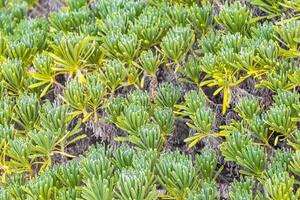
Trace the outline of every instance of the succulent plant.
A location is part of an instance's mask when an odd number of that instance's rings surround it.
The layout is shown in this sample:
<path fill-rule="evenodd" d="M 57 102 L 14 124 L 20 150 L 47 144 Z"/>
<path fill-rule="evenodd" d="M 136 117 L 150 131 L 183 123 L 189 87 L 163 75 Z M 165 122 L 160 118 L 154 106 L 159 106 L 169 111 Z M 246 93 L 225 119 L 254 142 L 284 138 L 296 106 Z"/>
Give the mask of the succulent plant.
<path fill-rule="evenodd" d="M 168 197 L 178 199 L 183 199 L 187 197 L 189 191 L 194 191 L 198 189 L 199 185 L 196 173 L 197 173 L 193 163 L 189 160 L 187 156 L 181 155 L 178 151 L 168 155 L 163 155 L 157 166 L 159 176 L 159 180 L 168 193 Z"/>
<path fill-rule="evenodd" d="M 288 176 L 290 175 L 286 172 L 281 172 L 283 173 L 275 174 L 270 178 L 266 180 L 265 185 L 266 190 L 267 194 L 267 197 L 270 198 L 277 200 L 284 198 L 296 199 L 299 198 L 299 194 L 297 191 L 296 195 L 293 191 L 293 189 L 295 178 L 292 176 Z"/>
<path fill-rule="evenodd" d="M 235 109 L 239 116 L 246 120 L 250 120 L 254 118 L 253 117 L 257 116 L 262 112 L 258 101 L 257 99 L 249 98 L 242 98 L 244 99 L 240 99 L 238 104 L 236 108 Z"/>
<path fill-rule="evenodd" d="M 26 131 L 28 131 L 33 128 L 35 127 L 38 122 L 39 118 L 39 112 L 41 108 L 40 104 L 38 100 L 34 95 L 29 95 L 31 96 L 23 95 L 25 96 L 20 96 L 17 100 L 17 105 L 15 109 L 16 116 L 14 120 Z"/>
<path fill-rule="evenodd" d="M 180 61 L 187 53 L 190 49 L 192 44 L 194 41 L 194 35 L 190 27 L 184 27 L 176 26 L 167 33 L 165 37 L 162 38 L 162 41 L 160 45 L 162 49 L 162 52 L 165 57 L 169 58 L 174 61 L 177 65 L 175 71 L 175 72 L 178 70 L 179 66 L 178 64 Z"/>
<path fill-rule="evenodd" d="M 74 34 L 68 34 L 68 35 L 57 38 L 56 44 L 52 44 L 53 53 L 48 53 L 53 59 L 56 66 L 52 68 L 58 73 L 66 74 L 70 76 L 76 75 L 79 81 L 84 81 L 84 78 L 82 72 L 89 64 L 86 62 L 93 52 L 94 52 L 95 48 L 94 46 L 95 44 L 94 38 L 90 36 L 85 36 Z"/>
<path fill-rule="evenodd" d="M 46 85 L 42 91 L 40 95 L 41 97 L 45 96 L 47 92 L 53 84 L 58 84 L 58 83 L 55 78 L 56 75 L 53 69 L 54 67 L 53 59 L 49 56 L 45 54 L 40 54 L 42 55 L 38 55 L 34 58 L 33 63 L 35 70 L 35 71 L 30 73 L 30 76 L 39 81 L 38 83 L 33 84 L 28 87 L 30 88 L 34 88 L 39 87 L 42 85 Z"/>
<path fill-rule="evenodd" d="M 160 85 L 157 91 L 156 96 L 156 102 L 159 106 L 164 107 L 173 108 L 175 104 L 179 101 L 181 94 L 180 88 L 169 83 L 165 83 L 161 85 Z"/>
<path fill-rule="evenodd" d="M 147 111 L 144 106 L 134 104 L 130 104 L 124 111 L 124 112 L 117 120 L 116 125 L 120 128 L 125 131 L 130 135 L 137 135 L 139 131 L 142 126 L 149 122 L 149 115 Z"/>
<path fill-rule="evenodd" d="M 159 55 L 158 53 L 154 53 L 150 50 L 146 51 L 143 51 L 140 56 L 139 58 L 140 64 L 141 69 L 145 71 L 147 74 L 148 75 L 152 77 L 155 76 L 156 73 L 159 67 L 162 62 L 160 59 Z"/>
<path fill-rule="evenodd" d="M 152 174 L 146 171 L 130 170 L 123 170 L 120 175 L 120 179 L 117 184 L 116 189 L 116 197 L 121 200 L 131 199 L 144 200 L 148 200 L 155 199 L 156 195 L 156 186 L 154 183 L 155 180 Z"/>
<path fill-rule="evenodd" d="M 230 5 L 228 2 L 221 8 L 218 20 L 226 29 L 232 33 L 241 32 L 239 33 L 246 34 L 249 30 L 251 22 L 251 12 L 246 9 L 246 7 L 241 5 L 241 3 L 236 1 L 235 3 Z"/>
<path fill-rule="evenodd" d="M 255 182 L 254 181 L 253 179 L 249 178 L 244 178 L 242 177 L 239 181 L 235 179 L 231 185 L 230 188 L 229 194 L 231 199 L 235 200 L 248 199 L 254 199 L 253 191 Z"/>
<path fill-rule="evenodd" d="M 286 137 L 287 137 L 291 134 L 295 127 L 295 122 L 293 122 L 291 114 L 291 109 L 283 105 L 279 105 L 281 106 L 275 106 L 270 108 L 270 110 L 268 110 L 267 115 L 266 123 L 270 126 L 270 129 L 275 131 L 281 134 Z"/>
<path fill-rule="evenodd" d="M 162 38 L 166 33 L 169 27 L 169 25 L 167 22 L 167 18 L 165 14 L 159 9 L 153 9 L 151 6 L 150 8 L 146 8 L 143 12 L 134 23 L 131 28 L 131 31 L 135 33 L 137 35 L 138 39 L 142 41 L 142 47 L 144 48 L 148 48 L 157 44 L 161 41 Z"/>
<path fill-rule="evenodd" d="M 201 33 L 202 35 L 206 34 L 207 31 L 212 22 L 213 16 L 213 6 L 210 4 L 202 5 L 204 6 L 200 7 L 196 4 L 193 4 L 189 9 L 189 20 L 196 31 Z"/>
<path fill-rule="evenodd" d="M 3 83 L 4 85 L 9 91 L 12 95 L 16 95 L 21 93 L 25 90 L 26 80 L 26 76 L 25 71 L 22 65 L 22 62 L 18 60 L 8 60 L 8 62 L 0 65 L 2 77 L 3 77 Z"/>
<path fill-rule="evenodd" d="M 174 125 L 175 121 L 174 116 L 172 109 L 168 108 L 164 108 L 158 107 L 154 110 L 153 115 L 153 119 L 155 123 L 159 126 L 162 133 L 163 137 L 169 136 L 173 133 L 174 129 Z"/>
<path fill-rule="evenodd" d="M 197 154 L 195 158 L 195 165 L 199 172 L 202 179 L 206 180 L 210 180 L 213 179 L 214 173 L 216 169 L 218 163 L 217 156 L 214 150 L 208 148 L 201 151 L 201 154 Z"/>

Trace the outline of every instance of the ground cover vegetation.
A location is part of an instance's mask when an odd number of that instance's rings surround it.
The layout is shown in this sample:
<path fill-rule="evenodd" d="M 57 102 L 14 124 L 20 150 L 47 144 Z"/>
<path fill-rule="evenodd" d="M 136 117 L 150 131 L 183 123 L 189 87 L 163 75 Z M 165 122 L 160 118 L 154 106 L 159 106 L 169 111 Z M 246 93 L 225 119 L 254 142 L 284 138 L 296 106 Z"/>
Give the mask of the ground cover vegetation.
<path fill-rule="evenodd" d="M 72 199 L 101 200 L 150 200 L 154 199 L 195 200 L 231 199 L 236 200 L 270 199 L 275 200 L 295 200 L 300 198 L 300 94 L 300 69 L 299 65 L 300 49 L 300 0 L 248 0 L 244 1 L 200 0 L 87 0 L 44 1 L 31 0 L 0 0 L 0 200 L 68 200 Z"/>

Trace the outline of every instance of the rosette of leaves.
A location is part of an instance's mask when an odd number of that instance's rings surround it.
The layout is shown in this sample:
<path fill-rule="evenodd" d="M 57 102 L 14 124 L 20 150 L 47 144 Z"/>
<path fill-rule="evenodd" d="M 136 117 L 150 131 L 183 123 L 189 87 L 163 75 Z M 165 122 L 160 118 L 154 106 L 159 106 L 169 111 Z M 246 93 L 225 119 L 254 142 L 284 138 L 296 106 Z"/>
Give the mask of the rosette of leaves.
<path fill-rule="evenodd" d="M 113 163 L 115 167 L 116 165 L 116 169 L 120 170 L 125 169 L 131 168 L 132 166 L 133 159 L 136 152 L 135 150 L 124 145 L 121 145 L 114 153 L 114 158 Z"/>
<path fill-rule="evenodd" d="M 40 103 L 37 97 L 32 94 L 30 95 L 24 95 L 19 97 L 16 102 L 15 112 L 16 116 L 14 117 L 14 121 L 16 121 L 18 125 L 22 127 L 22 129 L 26 132 L 32 129 L 38 125 L 39 123 L 39 114 L 41 107 Z"/>
<path fill-rule="evenodd" d="M 79 128 L 81 124 L 80 122 L 76 124 L 73 128 L 69 130 L 70 119 L 67 115 L 67 110 L 65 106 L 54 104 L 47 102 L 43 107 L 40 115 L 41 121 L 41 127 L 38 131 L 34 130 L 29 132 L 29 136 L 32 141 L 33 146 L 32 151 L 36 154 L 32 157 L 39 157 L 43 160 L 42 164 L 41 169 L 43 169 L 52 165 L 52 157 L 57 154 L 69 157 L 73 157 L 73 156 L 65 152 L 65 148 L 71 144 L 85 137 L 84 134 L 75 135 L 80 132 L 81 129 Z"/>
<path fill-rule="evenodd" d="M 300 155 L 299 151 L 297 151 L 292 155 L 292 159 L 290 163 L 290 168 L 293 173 L 298 176 L 300 175 Z"/>
<path fill-rule="evenodd" d="M 29 75 L 33 78 L 39 82 L 33 84 L 28 87 L 31 88 L 36 88 L 41 86 L 45 86 L 42 91 L 40 95 L 40 97 L 41 97 L 45 96 L 47 92 L 50 88 L 52 86 L 55 84 L 57 85 L 61 85 L 55 80 L 56 74 L 53 69 L 54 65 L 53 60 L 51 57 L 46 54 L 39 54 L 41 55 L 37 55 L 33 60 L 33 64 L 35 71 L 29 72 Z"/>
<path fill-rule="evenodd" d="M 276 149 L 272 158 L 271 159 L 272 162 L 271 165 L 274 164 L 275 166 L 277 163 L 279 167 L 281 165 L 283 170 L 281 171 L 288 171 L 288 168 L 293 158 L 294 153 L 292 149 Z"/>
<path fill-rule="evenodd" d="M 288 172 L 283 172 L 275 174 L 274 175 L 265 181 L 264 185 L 267 195 L 268 198 L 276 200 L 283 199 L 298 199 L 299 197 L 299 190 L 296 192 L 294 192 L 295 179 L 294 177 L 289 175 Z"/>
<path fill-rule="evenodd" d="M 27 139 L 17 138 L 11 141 L 10 141 L 9 145 L 4 147 L 2 150 L 1 157 L 2 157 L 0 166 L 3 171 L 2 176 L 2 182 L 5 183 L 6 181 L 6 176 L 12 174 L 19 174 L 25 172 L 29 174 L 29 175 L 33 173 L 33 167 L 34 161 L 31 156 L 32 154 L 32 145 L 31 145 L 29 140 Z M 5 156 L 9 157 L 9 160 L 4 159 L 6 158 Z"/>
<path fill-rule="evenodd" d="M 210 136 L 217 137 L 221 136 L 225 136 L 222 132 L 218 133 L 212 133 L 213 124 L 215 119 L 215 116 L 211 109 L 207 107 L 201 107 L 197 109 L 196 113 L 189 115 L 193 122 L 193 124 L 192 124 L 188 122 L 186 124 L 191 128 L 195 130 L 196 132 L 193 136 L 189 137 L 184 140 L 185 142 L 190 143 L 189 148 L 193 147 L 195 145 L 199 142 L 204 138 Z"/>
<path fill-rule="evenodd" d="M 42 164 L 40 170 L 45 170 L 43 169 L 47 168 L 52 165 L 54 155 L 62 155 L 71 158 L 75 157 L 73 155 L 66 153 L 64 149 L 69 145 L 85 137 L 85 135 L 80 135 L 75 137 L 70 140 L 69 139 L 80 131 L 78 124 L 77 127 L 74 128 L 70 131 L 58 131 L 56 132 L 49 130 L 32 131 L 28 133 L 29 138 L 32 140 L 32 147 L 33 157 L 36 158 L 40 158 L 42 159 L 41 164 Z"/>
<path fill-rule="evenodd" d="M 250 144 L 245 147 L 239 152 L 237 153 L 241 154 L 237 156 L 237 163 L 242 166 L 246 168 L 248 170 L 240 170 L 241 173 L 254 176 L 261 177 L 263 173 L 267 166 L 267 159 L 266 155 L 265 150 L 262 146 L 259 146 L 254 144 Z"/>
<path fill-rule="evenodd" d="M 132 63 L 137 55 L 138 55 L 140 47 L 140 43 L 138 40 L 137 36 L 133 33 L 125 34 L 121 34 L 120 31 L 116 32 L 110 31 L 108 34 L 102 37 L 102 42 L 103 42 L 100 48 L 101 48 L 105 55 L 106 55 L 111 58 L 118 59 L 128 64 L 134 64 Z"/>
<path fill-rule="evenodd" d="M 27 66 L 29 64 L 32 57 L 31 50 L 29 46 L 23 41 L 22 42 L 22 38 L 15 37 L 17 38 L 12 38 L 8 43 L 6 53 L 9 59 L 21 60 L 23 64 Z"/>
<path fill-rule="evenodd" d="M 167 14 L 169 23 L 173 26 L 180 26 L 184 27 L 188 25 L 189 23 L 188 19 L 189 15 L 189 11 L 188 7 L 181 5 L 172 5 L 167 7 Z"/>
<path fill-rule="evenodd" d="M 111 93 L 113 94 L 118 88 L 122 86 L 124 81 L 125 81 L 126 75 L 126 71 L 124 66 L 120 61 L 116 60 L 109 60 L 105 65 L 103 70 L 100 71 L 101 75 L 101 79 Z"/>
<path fill-rule="evenodd" d="M 112 123 L 116 123 L 117 122 L 117 118 L 122 114 L 125 108 L 126 103 L 126 99 L 123 97 L 118 95 L 118 96 L 109 100 L 108 105 L 106 109 L 106 111 L 108 115 L 107 120 Z"/>
<path fill-rule="evenodd" d="M 74 117 L 83 113 L 84 117 L 88 115 L 87 109 L 87 105 L 90 97 L 86 95 L 86 89 L 85 85 L 81 84 L 77 79 L 73 79 L 67 83 L 64 95 L 60 97 L 71 107 L 75 110 L 71 113 L 73 117 Z"/>
<path fill-rule="evenodd" d="M 220 11 L 219 17 L 217 18 L 219 23 L 229 31 L 232 33 L 240 32 L 242 34 L 246 34 L 247 36 L 252 21 L 252 17 L 251 12 L 246 9 L 246 6 L 242 6 L 240 2 L 236 1 L 232 4 L 229 4 L 229 2 L 226 2 L 222 7 Z"/>
<path fill-rule="evenodd" d="M 87 62 L 89 58 L 93 53 L 95 49 L 95 43 L 94 38 L 90 36 L 85 36 L 71 33 L 64 36 L 58 36 L 57 40 L 52 46 L 53 52 L 48 53 L 53 59 L 56 66 L 52 69 L 59 74 L 66 74 L 71 78 L 74 74 L 78 80 L 85 83 L 85 79 L 82 73 L 89 65 Z"/>
<path fill-rule="evenodd" d="M 159 157 L 159 153 L 157 150 L 149 149 L 147 150 L 140 150 L 136 151 L 135 156 L 134 154 L 132 165 L 134 169 L 139 170 L 145 170 L 150 171 L 155 174 L 155 170 L 154 172 L 156 166 L 157 160 Z"/>
<path fill-rule="evenodd" d="M 259 140 L 265 144 L 267 145 L 269 144 L 269 140 L 272 135 L 273 134 L 269 134 L 269 128 L 268 124 L 265 123 L 265 115 L 261 116 L 254 116 L 250 123 L 249 124 L 251 130 L 251 134 L 253 134 L 255 138 Z"/>
<path fill-rule="evenodd" d="M 162 39 L 162 41 L 160 45 L 162 50 L 162 53 L 165 57 L 170 59 L 175 62 L 176 66 L 175 71 L 176 73 L 180 66 L 179 63 L 184 57 L 191 48 L 192 45 L 194 41 L 194 36 L 193 32 L 190 27 L 186 27 L 174 26 Z"/>
<path fill-rule="evenodd" d="M 104 18 L 96 22 L 99 29 L 102 35 L 104 36 L 110 33 L 111 32 L 115 32 L 119 31 L 120 33 L 125 34 L 127 31 L 129 24 L 130 20 L 129 19 L 128 13 L 119 11 L 110 13 Z"/>
<path fill-rule="evenodd" d="M 198 41 L 199 47 L 200 45 L 202 49 L 201 50 L 206 53 L 217 54 L 221 47 L 221 37 L 219 33 L 220 32 L 210 31 L 209 32 L 199 39 Z"/>
<path fill-rule="evenodd" d="M 156 93 L 155 101 L 158 106 L 163 107 L 174 108 L 174 106 L 179 100 L 181 96 L 181 92 L 180 88 L 170 83 L 164 83 L 160 85 L 157 90 Z"/>
<path fill-rule="evenodd" d="M 236 200 L 249 199 L 254 199 L 255 195 L 253 193 L 254 188 L 255 184 L 254 179 L 252 179 L 248 177 L 242 177 L 239 181 L 235 179 L 230 186 L 229 193 L 230 199 Z"/>
<path fill-rule="evenodd" d="M 238 75 L 240 70 L 231 64 L 235 61 L 233 49 L 224 48 L 219 54 L 220 55 L 215 55 L 210 53 L 206 54 L 201 61 L 201 68 L 206 74 L 206 75 L 200 85 L 201 86 L 207 85 L 208 87 L 217 86 L 217 88 L 212 95 L 218 95 L 223 90 L 223 100 L 222 113 L 225 114 L 228 107 L 230 107 L 231 95 L 231 88 L 239 84 L 244 81 L 246 77 L 240 76 Z"/>
<path fill-rule="evenodd" d="M 147 7 L 143 12 L 134 22 L 130 30 L 136 34 L 138 38 L 138 39 L 142 41 L 141 44 L 142 48 L 147 49 L 158 44 L 166 33 L 169 27 L 169 26 L 166 15 L 164 14 L 162 9 L 155 9 L 151 7 Z"/>
<path fill-rule="evenodd" d="M 184 78 L 179 78 L 180 81 L 190 83 L 197 85 L 199 85 L 201 71 L 200 66 L 200 64 L 199 60 L 195 60 L 192 56 L 189 56 L 188 59 L 188 61 L 183 64 L 183 69 L 179 70 L 179 72 L 183 74 L 186 77 Z"/>
<path fill-rule="evenodd" d="M 129 141 L 134 144 L 135 144 L 138 149 L 141 149 L 146 150 L 151 149 L 160 151 L 163 147 L 164 141 L 160 128 L 157 124 L 153 123 L 149 123 L 144 125 L 143 125 L 140 130 L 138 136 L 133 136 L 129 138 Z"/>
<path fill-rule="evenodd" d="M 274 71 L 269 74 L 266 78 L 260 81 L 260 83 L 256 84 L 256 87 L 259 88 L 266 88 L 270 90 L 275 92 L 283 90 L 290 90 L 294 88 L 295 86 L 295 84 L 291 82 L 290 78 L 289 80 L 290 73 L 289 71 L 279 70 L 278 71 Z"/>
<path fill-rule="evenodd" d="M 157 195 L 156 193 L 155 176 L 150 172 L 146 170 L 138 170 L 130 169 L 128 170 L 123 170 L 120 175 L 119 180 L 116 186 L 116 190 L 115 194 L 118 199 L 123 200 L 131 199 L 142 200 L 150 200 L 155 199 Z"/>
<path fill-rule="evenodd" d="M 292 119 L 291 109 L 290 108 L 285 106 L 286 105 L 273 105 L 267 112 L 266 122 L 270 127 L 270 129 L 279 133 L 286 137 L 290 136 L 291 133 L 295 130 L 296 126 L 296 122 L 293 120 Z M 278 140 L 278 137 L 275 139 Z"/>
<path fill-rule="evenodd" d="M 41 52 L 47 48 L 47 32 L 44 30 L 43 29 L 31 30 L 27 27 L 24 31 L 27 31 L 27 33 L 22 33 L 21 39 L 20 41 L 25 44 L 28 49 L 29 47 L 29 53 L 30 53 L 29 57 L 24 57 L 22 58 L 23 62 L 27 65 L 31 64 L 32 59 L 35 54 Z"/>
<path fill-rule="evenodd" d="M 300 150 L 300 132 L 298 129 L 294 131 L 291 138 L 288 139 L 288 145 L 290 146 L 295 150 Z"/>
<path fill-rule="evenodd" d="M 249 77 L 251 76 L 256 77 L 259 79 L 260 79 L 262 75 L 268 71 L 268 69 L 267 67 L 263 65 L 261 66 L 259 63 L 260 58 L 259 57 L 254 49 L 250 46 L 245 47 L 241 47 L 241 49 L 236 56 L 236 61 L 235 63 L 237 68 L 244 72 L 246 72 Z"/>
<path fill-rule="evenodd" d="M 96 2 L 95 3 L 93 7 L 93 12 L 95 16 L 99 19 L 105 19 L 111 13 L 117 12 L 117 11 L 121 10 L 124 6 L 124 0 L 119 0 L 105 1 L 101 0 Z"/>
<path fill-rule="evenodd" d="M 140 68 L 145 71 L 148 76 L 152 77 L 156 77 L 156 72 L 159 67 L 162 63 L 161 59 L 160 61 L 160 56 L 157 51 L 155 53 L 151 50 L 147 50 L 149 51 L 143 51 L 140 56 L 139 59 L 140 64 Z"/>
<path fill-rule="evenodd" d="M 225 49 L 229 50 L 229 49 L 233 51 L 233 53 L 239 53 L 241 50 L 243 46 L 244 46 L 248 43 L 248 39 L 244 36 L 240 34 L 242 33 L 236 32 L 238 33 L 231 34 L 227 34 L 223 36 L 222 37 L 222 41 L 221 45 L 226 48 Z M 220 54 L 222 51 L 223 53 L 222 49 L 216 54 Z M 229 60 L 231 59 L 226 59 Z"/>
<path fill-rule="evenodd" d="M 243 134 L 240 132 L 232 132 L 230 135 L 226 136 L 226 142 L 224 142 L 220 145 L 220 149 L 222 154 L 225 158 L 228 161 L 232 161 L 237 162 L 237 158 L 244 147 L 250 144 L 251 144 L 252 140 L 248 134 Z"/>
<path fill-rule="evenodd" d="M 218 173 L 216 175 L 214 174 L 218 163 L 216 152 L 214 150 L 206 148 L 207 149 L 202 150 L 201 153 L 202 154 L 197 154 L 195 158 L 195 166 L 199 173 L 201 178 L 205 180 L 209 181 L 214 179 L 214 177 L 217 177 Z"/>
<path fill-rule="evenodd" d="M 76 27 L 73 27 L 71 19 L 72 18 L 71 13 L 70 11 L 57 11 L 59 12 L 55 12 L 51 13 L 51 14 L 48 19 L 52 29 L 57 30 L 55 31 L 60 31 L 65 32 L 72 31 L 76 30 Z"/>
<path fill-rule="evenodd" d="M 13 114 L 14 104 L 13 100 L 9 97 L 4 97 L 0 99 L 0 124 L 2 125 L 6 125 L 11 124 L 11 123 L 13 119 Z"/>
<path fill-rule="evenodd" d="M 99 120 L 98 119 L 98 115 L 97 113 L 104 103 L 104 97 L 106 94 L 106 89 L 101 81 L 101 77 L 97 74 L 92 74 L 87 77 L 87 83 L 84 85 L 78 81 L 79 80 L 74 79 L 67 83 L 67 86 L 65 92 L 65 96 L 61 97 L 69 106 L 76 110 L 71 113 L 74 117 L 83 113 L 83 122 L 87 121 L 92 115 L 95 121 Z"/>
<path fill-rule="evenodd" d="M 80 173 L 82 174 L 83 180 L 85 180 L 93 178 L 102 178 L 107 179 L 111 177 L 113 177 L 114 168 L 115 168 L 113 164 L 112 163 L 112 158 L 107 155 L 110 151 L 99 145 L 95 147 L 90 148 L 86 156 L 81 158 L 80 163 Z"/>
<path fill-rule="evenodd" d="M 178 151 L 170 153 L 161 155 L 159 162 L 158 160 L 157 169 L 158 173 L 160 182 L 167 192 L 167 194 L 162 196 L 165 198 L 183 199 L 187 198 L 189 192 L 196 192 L 199 187 L 199 181 L 197 175 L 197 171 L 193 165 L 193 164 L 189 156 L 181 155 Z"/>
<path fill-rule="evenodd" d="M 207 31 L 212 23 L 213 17 L 213 7 L 212 5 L 208 3 L 209 4 L 205 4 L 201 7 L 196 4 L 193 4 L 189 9 L 189 20 L 196 32 L 201 33 L 201 35 L 205 35 Z"/>
<path fill-rule="evenodd" d="M 125 131 L 127 134 L 132 135 L 138 135 L 139 133 L 140 128 L 144 125 L 149 122 L 149 114 L 146 108 L 140 105 L 133 104 L 129 104 L 125 109 L 123 113 L 117 119 L 116 126 Z"/>
<path fill-rule="evenodd" d="M 278 66 L 278 62 L 279 52 L 280 50 L 278 44 L 272 40 L 266 40 L 261 38 L 256 40 L 253 42 L 258 44 L 253 44 L 253 48 L 254 47 L 256 46 L 259 58 L 259 63 L 262 65 L 268 65 L 264 68 L 270 69 Z"/>
<path fill-rule="evenodd" d="M 254 25 L 255 26 L 251 28 L 252 33 L 251 31 L 252 36 L 258 39 L 261 38 L 268 41 L 271 40 L 273 40 L 275 35 L 274 24 L 273 26 L 272 22 L 267 22 L 267 21 L 262 24 L 258 24 Z"/>
<path fill-rule="evenodd" d="M 84 180 L 85 186 L 82 187 L 82 192 L 81 197 L 86 200 L 95 199 L 104 200 L 108 200 L 113 199 L 114 193 L 114 178 L 112 177 L 104 178 L 100 176 L 96 177 L 92 177 Z"/>
<path fill-rule="evenodd" d="M 9 96 L 10 95 L 16 95 L 21 94 L 24 92 L 26 84 L 27 84 L 26 77 L 27 77 L 26 74 L 25 70 L 22 65 L 22 62 L 18 60 L 8 60 L 7 62 L 0 65 L 1 70 L 2 74 L 3 82 L 4 86 L 7 88 Z"/>
<path fill-rule="evenodd" d="M 63 33 L 74 32 L 79 32 L 81 26 L 88 23 L 94 23 L 94 22 L 91 17 L 91 12 L 88 7 L 83 7 L 77 10 L 68 11 L 64 11 L 63 14 L 61 11 L 54 13 L 50 16 L 50 22 L 55 31 L 59 32 L 60 31 L 65 32 Z"/>
<path fill-rule="evenodd" d="M 157 107 L 153 112 L 153 121 L 159 126 L 164 139 L 168 136 L 169 136 L 173 133 L 174 129 L 175 120 L 173 111 L 171 108 L 163 107 Z"/>
<path fill-rule="evenodd" d="M 300 103 L 299 94 L 295 93 L 296 92 L 284 91 L 279 91 L 278 94 L 273 97 L 274 101 L 275 104 L 278 105 L 285 105 L 285 106 L 290 108 L 291 110 L 291 114 L 293 118 L 297 117 L 298 115 L 299 107 L 298 109 Z"/>
<path fill-rule="evenodd" d="M 238 114 L 239 116 L 245 120 L 251 120 L 256 116 L 260 115 L 262 111 L 260 107 L 259 103 L 257 99 L 248 97 L 243 97 L 245 98 L 240 99 L 235 110 Z"/>
<path fill-rule="evenodd" d="M 82 182 L 82 174 L 81 176 L 80 171 L 79 167 L 80 167 L 79 163 L 73 160 L 71 161 L 70 161 L 65 164 L 63 164 L 56 167 L 58 168 L 54 170 L 54 175 L 57 179 L 57 183 L 58 182 L 63 185 L 61 186 L 75 188 L 76 186 L 80 186 Z"/>
<path fill-rule="evenodd" d="M 150 108 L 150 101 L 149 97 L 147 93 L 141 90 L 136 90 L 134 91 L 128 95 L 127 100 L 128 104 L 131 104 L 140 105 L 146 108 L 146 109 Z"/>
<path fill-rule="evenodd" d="M 194 90 L 191 90 L 184 95 L 184 101 L 182 105 L 176 105 L 176 108 L 178 108 L 181 110 L 175 113 L 177 113 L 180 115 L 187 116 L 192 115 L 197 112 L 198 109 L 204 107 L 206 104 L 206 99 L 205 94 L 201 91 L 203 90 L 198 91 Z"/>
<path fill-rule="evenodd" d="M 41 177 L 34 179 L 27 183 L 28 186 L 24 189 L 27 194 L 27 199 L 33 200 L 34 199 L 39 199 L 50 200 L 54 198 L 57 189 L 56 187 L 54 178 L 49 174 L 46 173 L 41 176 Z"/>
<path fill-rule="evenodd" d="M 0 125 L 0 143 L 2 143 L 1 147 L 6 145 L 3 144 L 7 144 L 12 140 L 16 138 L 16 131 L 12 125 Z"/>
<path fill-rule="evenodd" d="M 93 116 L 93 120 L 96 121 L 98 120 L 98 111 L 102 108 L 105 103 L 105 98 L 106 94 L 107 94 L 105 85 L 102 83 L 101 79 L 101 75 L 97 74 L 93 73 L 95 74 L 92 74 L 87 77 L 86 94 L 89 98 L 88 102 L 87 103 L 87 111 L 90 113 L 82 120 L 85 121 L 91 116 Z"/>
<path fill-rule="evenodd" d="M 300 33 L 299 28 L 300 30 L 300 25 L 299 21 L 295 20 L 290 20 L 286 22 L 287 23 L 282 22 L 281 26 L 277 26 L 275 29 L 278 34 L 280 38 L 280 42 L 282 42 L 291 52 L 292 54 L 295 50 L 297 53 L 299 40 L 300 36 Z M 294 55 L 287 52 L 285 52 L 289 55 Z"/>

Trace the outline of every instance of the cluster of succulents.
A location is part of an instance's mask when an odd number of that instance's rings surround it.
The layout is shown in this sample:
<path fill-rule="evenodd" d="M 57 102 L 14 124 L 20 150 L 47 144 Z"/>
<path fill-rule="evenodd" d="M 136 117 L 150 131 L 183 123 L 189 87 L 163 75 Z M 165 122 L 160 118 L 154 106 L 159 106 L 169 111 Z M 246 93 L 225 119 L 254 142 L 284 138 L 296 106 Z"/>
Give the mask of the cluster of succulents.
<path fill-rule="evenodd" d="M 0 199 L 32 200 L 71 199 L 104 200 L 116 199 L 127 200 L 173 199 L 177 200 L 190 199 L 272 199 L 277 200 L 300 199 L 300 89 L 300 41 L 299 0 L 257 0 L 217 2 L 210 0 L 64 0 L 60 9 L 39 16 L 38 11 L 42 5 L 40 0 L 0 0 Z"/>

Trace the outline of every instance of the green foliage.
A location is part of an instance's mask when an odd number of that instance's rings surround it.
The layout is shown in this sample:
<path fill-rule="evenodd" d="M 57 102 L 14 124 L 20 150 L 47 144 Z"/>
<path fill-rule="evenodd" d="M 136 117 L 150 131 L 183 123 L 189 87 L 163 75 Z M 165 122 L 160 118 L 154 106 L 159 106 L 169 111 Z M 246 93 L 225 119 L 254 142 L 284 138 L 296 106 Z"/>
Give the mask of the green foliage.
<path fill-rule="evenodd" d="M 234 200 L 249 199 L 254 199 L 253 191 L 254 187 L 254 180 L 249 178 L 243 178 L 242 176 L 241 180 L 237 181 L 238 180 L 234 180 L 230 187 L 230 191 L 229 192 L 230 198 Z"/>
<path fill-rule="evenodd" d="M 259 103 L 256 99 L 247 98 L 243 98 L 242 100 L 241 98 L 235 110 L 239 115 L 241 117 L 246 120 L 250 120 L 261 113 L 261 109 Z"/>
<path fill-rule="evenodd" d="M 181 155 L 178 151 L 170 154 L 162 156 L 158 164 L 157 168 L 159 175 L 159 179 L 161 183 L 168 193 L 168 197 L 178 199 L 185 199 L 189 191 L 193 191 L 197 189 L 199 184 L 198 182 L 196 169 L 193 165 L 193 163 L 189 160 L 187 156 Z"/>
<path fill-rule="evenodd" d="M 61 3 L 53 1 L 50 6 L 36 0 L 0 0 L 0 164 L 1 180 L 0 199 L 32 200 L 107 199 L 173 199 L 177 200 L 190 199 L 299 199 L 300 155 L 300 132 L 299 128 L 300 112 L 299 88 L 300 84 L 299 55 L 299 22 L 300 0 L 294 0 L 202 1 L 196 0 L 109 0 L 67 0 Z M 91 147 L 95 143 L 102 143 Z"/>
<path fill-rule="evenodd" d="M 235 1 L 234 4 L 229 4 L 228 2 L 224 5 L 221 8 L 218 20 L 226 29 L 232 33 L 241 32 L 239 33 L 246 34 L 249 30 L 251 22 L 251 12 L 247 10 L 245 6 L 243 6 L 237 1 Z"/>
<path fill-rule="evenodd" d="M 167 58 L 169 58 L 177 64 L 177 66 L 175 70 L 175 73 L 178 69 L 178 64 L 180 61 L 187 53 L 191 47 L 191 46 L 194 41 L 194 35 L 190 27 L 184 27 L 176 26 L 168 32 L 165 37 L 162 38 L 162 41 L 160 45 L 161 46 L 163 55 Z"/>
<path fill-rule="evenodd" d="M 156 99 L 155 99 L 158 106 L 164 107 L 173 108 L 174 106 L 179 100 L 181 96 L 181 92 L 179 87 L 172 85 L 174 84 L 167 83 L 163 83 L 165 84 L 160 85 L 157 91 L 156 95 Z"/>

